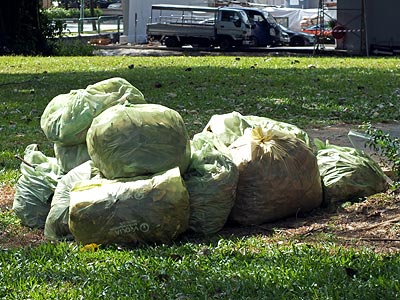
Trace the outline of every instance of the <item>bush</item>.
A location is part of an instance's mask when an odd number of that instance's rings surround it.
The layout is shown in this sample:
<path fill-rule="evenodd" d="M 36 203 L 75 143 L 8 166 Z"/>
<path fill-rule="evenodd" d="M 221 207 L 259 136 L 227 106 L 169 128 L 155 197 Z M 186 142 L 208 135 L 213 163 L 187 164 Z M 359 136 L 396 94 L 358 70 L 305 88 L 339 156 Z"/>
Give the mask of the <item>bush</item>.
<path fill-rule="evenodd" d="M 49 41 L 49 44 L 52 49 L 52 54 L 56 56 L 93 56 L 94 46 L 82 40 L 78 39 L 70 39 L 60 39 Z"/>
<path fill-rule="evenodd" d="M 80 16 L 80 11 L 78 8 L 74 8 L 66 9 L 58 7 L 51 7 L 53 8 L 46 9 L 42 11 L 43 14 L 47 16 L 50 20 L 56 19 L 75 18 L 79 18 Z M 97 17 L 101 16 L 103 12 L 102 11 L 101 9 L 95 8 L 93 17 Z M 84 14 L 86 17 L 91 16 L 90 9 L 86 8 L 84 11 Z"/>
<path fill-rule="evenodd" d="M 388 133 L 380 129 L 375 128 L 370 124 L 364 124 L 363 128 L 366 134 L 370 135 L 373 139 L 371 141 L 367 142 L 367 146 L 371 149 L 380 154 L 385 158 L 387 163 L 391 168 L 395 174 L 396 177 L 393 186 L 396 188 L 400 187 L 400 139 L 392 136 Z"/>
<path fill-rule="evenodd" d="M 65 30 L 67 26 L 67 24 L 62 20 L 53 20 L 51 15 L 49 14 L 49 10 L 41 10 L 40 13 L 40 24 L 43 35 L 47 38 L 57 38 L 62 37 L 64 29 Z"/>

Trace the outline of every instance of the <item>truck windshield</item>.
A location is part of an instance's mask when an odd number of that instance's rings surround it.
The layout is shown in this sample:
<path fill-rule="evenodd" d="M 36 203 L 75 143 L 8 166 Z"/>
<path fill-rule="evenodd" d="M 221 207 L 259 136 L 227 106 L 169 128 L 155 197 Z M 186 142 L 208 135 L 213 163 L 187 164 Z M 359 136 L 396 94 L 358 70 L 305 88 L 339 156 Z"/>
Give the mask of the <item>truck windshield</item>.
<path fill-rule="evenodd" d="M 249 16 L 250 21 L 257 22 L 267 21 L 268 23 L 272 25 L 277 24 L 277 23 L 274 17 L 266 11 L 261 11 L 250 10 L 246 11 L 248 18 Z"/>
<path fill-rule="evenodd" d="M 250 25 L 250 22 L 247 15 L 244 11 L 239 11 L 239 13 L 244 24 Z"/>
<path fill-rule="evenodd" d="M 267 12 L 266 13 L 264 10 L 263 15 L 270 25 L 271 24 L 277 24 L 276 20 L 275 19 L 272 15 Z"/>

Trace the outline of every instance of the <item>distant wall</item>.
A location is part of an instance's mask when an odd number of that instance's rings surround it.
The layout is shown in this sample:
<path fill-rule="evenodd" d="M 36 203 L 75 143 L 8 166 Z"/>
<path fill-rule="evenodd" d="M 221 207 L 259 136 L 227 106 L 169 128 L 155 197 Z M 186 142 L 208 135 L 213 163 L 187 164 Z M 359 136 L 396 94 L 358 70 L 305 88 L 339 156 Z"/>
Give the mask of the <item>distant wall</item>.
<path fill-rule="evenodd" d="M 286 0 L 254 0 L 253 2 L 258 4 L 262 4 L 272 6 L 284 6 Z"/>
<path fill-rule="evenodd" d="M 312 8 L 318 8 L 319 4 L 319 0 L 285 0 L 285 7 L 296 8 L 301 8 L 305 9 Z"/>
<path fill-rule="evenodd" d="M 399 21 L 398 21 L 400 9 L 400 0 L 379 0 L 381 1 L 368 0 L 366 6 L 367 28 L 368 38 L 369 44 L 376 44 L 393 45 L 400 46 L 400 38 Z"/>
<path fill-rule="evenodd" d="M 337 48 L 345 50 L 357 55 L 373 54 L 374 49 L 379 48 L 400 49 L 400 33 L 397 19 L 400 9 L 400 1 L 396 0 L 359 0 L 355 1 L 338 0 L 337 5 L 337 19 L 339 24 L 343 25 L 347 31 L 344 38 L 337 41 Z M 363 2 L 365 6 L 363 10 Z"/>

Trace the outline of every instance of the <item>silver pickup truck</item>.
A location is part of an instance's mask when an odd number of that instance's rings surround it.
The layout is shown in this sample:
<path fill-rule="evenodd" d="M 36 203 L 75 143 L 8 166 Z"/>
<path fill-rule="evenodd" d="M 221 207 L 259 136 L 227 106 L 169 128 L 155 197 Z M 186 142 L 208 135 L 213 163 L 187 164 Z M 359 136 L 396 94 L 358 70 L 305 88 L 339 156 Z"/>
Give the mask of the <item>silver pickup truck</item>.
<path fill-rule="evenodd" d="M 219 47 L 224 50 L 234 47 L 251 46 L 255 44 L 253 32 L 254 27 L 251 23 L 246 13 L 239 8 L 235 7 L 220 7 L 222 8 L 193 6 L 157 4 L 159 5 L 152 5 L 151 19 L 147 26 L 147 35 L 149 41 L 154 40 L 159 41 L 168 47 L 180 47 L 184 45 L 188 45 L 204 47 Z"/>

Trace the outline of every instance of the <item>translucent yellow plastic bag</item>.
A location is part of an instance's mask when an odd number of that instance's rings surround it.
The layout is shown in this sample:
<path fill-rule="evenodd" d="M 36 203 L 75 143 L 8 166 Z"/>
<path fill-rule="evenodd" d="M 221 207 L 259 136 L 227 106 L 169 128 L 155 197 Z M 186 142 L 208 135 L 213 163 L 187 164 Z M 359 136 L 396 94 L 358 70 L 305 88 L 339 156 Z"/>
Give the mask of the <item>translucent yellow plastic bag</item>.
<path fill-rule="evenodd" d="M 71 198 L 69 212 L 69 229 L 77 241 L 85 244 L 94 243 L 99 244 L 122 243 L 153 242 L 170 242 L 188 229 L 189 215 L 189 206 L 188 193 L 185 187 L 178 168 L 177 167 L 163 173 L 145 178 L 118 180 L 96 179 L 81 181 L 75 184 L 71 192 Z"/>
<path fill-rule="evenodd" d="M 191 143 L 192 147 L 192 154 L 191 163 L 187 171 L 184 175 L 185 183 L 187 189 L 189 193 L 190 211 L 190 229 L 194 231 L 205 235 L 215 233 L 223 228 L 227 220 L 235 201 L 237 184 L 239 173 L 237 167 L 233 162 L 228 150 L 219 140 L 216 135 L 209 132 L 204 132 L 195 135 Z"/>
<path fill-rule="evenodd" d="M 20 165 L 21 175 L 15 186 L 15 192 L 13 204 L 13 210 L 20 219 L 22 224 L 31 227 L 36 227 L 40 228 L 44 227 L 45 221 L 50 208 L 52 197 L 57 184 L 61 176 L 59 167 L 55 158 L 51 157 L 46 157 L 43 153 L 38 150 L 38 144 L 31 144 L 26 147 L 24 154 L 24 162 Z"/>
<path fill-rule="evenodd" d="M 142 104 L 132 105 L 127 103 L 123 105 L 117 105 L 108 109 L 94 119 L 87 135 L 87 143 L 89 155 L 101 172 L 107 179 L 124 178 L 153 174 L 171 169 L 178 166 L 183 174 L 186 170 L 190 160 L 190 140 L 183 119 L 177 112 L 162 105 L 150 104 Z"/>
<path fill-rule="evenodd" d="M 62 145 L 72 145 L 81 144 L 85 142 L 87 130 L 91 124 L 93 119 L 103 111 L 108 108 L 119 103 L 123 103 L 127 101 L 131 103 L 145 103 L 144 96 L 139 90 L 124 79 L 116 77 L 101 81 L 89 86 L 84 89 L 72 90 L 67 94 L 60 94 L 51 100 L 45 109 L 41 117 L 41 127 L 46 136 L 49 140 Z"/>
<path fill-rule="evenodd" d="M 55 156 L 60 167 L 61 173 L 65 174 L 76 167 L 89 160 L 90 160 L 90 156 L 89 156 L 87 148 L 86 143 L 69 146 L 64 146 L 55 142 L 54 146 L 54 150 Z"/>
<path fill-rule="evenodd" d="M 327 144 L 316 139 L 315 143 L 317 147 L 317 156 L 320 173 L 323 181 L 324 195 L 324 205 L 329 205 L 336 202 L 350 201 L 369 196 L 376 193 L 385 191 L 388 186 L 388 179 L 378 164 L 371 158 L 363 152 L 350 147 L 345 147 Z"/>
<path fill-rule="evenodd" d="M 234 221 L 244 225 L 259 224 L 276 220 L 294 215 L 300 212 L 307 212 L 319 206 L 322 202 L 322 187 L 316 158 L 312 151 L 302 140 L 285 135 L 281 132 L 257 127 L 245 131 L 244 135 L 233 143 L 229 148 L 235 163 L 239 169 L 239 177 L 236 201 L 231 213 L 230 218 Z"/>
<path fill-rule="evenodd" d="M 261 127 L 265 130 L 270 129 L 282 133 L 286 136 L 291 136 L 303 140 L 308 145 L 310 145 L 309 135 L 303 130 L 294 125 L 265 117 L 255 116 L 250 115 L 244 116 L 237 112 L 232 112 L 227 114 L 217 115 L 213 115 L 205 127 L 203 131 L 212 132 L 217 135 L 222 142 L 227 146 L 231 145 L 235 140 L 242 136 L 247 128 Z"/>
<path fill-rule="evenodd" d="M 73 169 L 63 176 L 59 181 L 55 189 L 51 204 L 50 210 L 47 216 L 44 228 L 44 234 L 47 239 L 52 240 L 72 239 L 72 236 L 70 232 L 68 223 L 69 215 L 70 195 L 73 185 L 79 181 L 91 179 L 100 174 L 98 170 L 90 160 Z"/>

